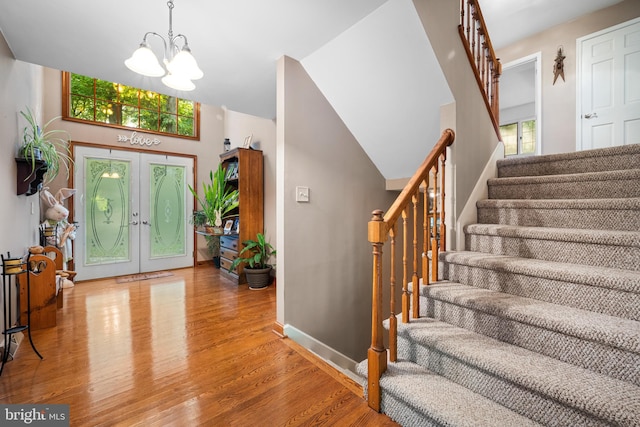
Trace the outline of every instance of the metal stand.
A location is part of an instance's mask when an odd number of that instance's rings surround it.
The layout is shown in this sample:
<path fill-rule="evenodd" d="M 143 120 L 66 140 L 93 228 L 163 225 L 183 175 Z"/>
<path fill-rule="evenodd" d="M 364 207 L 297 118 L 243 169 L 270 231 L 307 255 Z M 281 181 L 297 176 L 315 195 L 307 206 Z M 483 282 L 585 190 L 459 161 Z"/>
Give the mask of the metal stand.
<path fill-rule="evenodd" d="M 2 274 L 3 284 L 2 289 L 3 301 L 4 335 L 4 349 L 2 355 L 2 364 L 0 367 L 0 375 L 2 374 L 4 366 L 7 361 L 10 352 L 11 338 L 13 334 L 27 330 L 29 341 L 33 350 L 40 359 L 44 359 L 38 351 L 33 342 L 29 326 L 30 322 L 30 266 L 29 261 L 17 264 L 7 265 L 6 263 L 10 257 L 9 253 L 7 259 L 1 254 L 2 264 Z M 21 326 L 20 299 L 20 292 L 16 278 L 19 274 L 26 274 L 27 306 L 27 323 Z M 16 287 L 16 299 L 17 313 L 16 326 L 10 327 L 12 323 L 12 287 Z"/>

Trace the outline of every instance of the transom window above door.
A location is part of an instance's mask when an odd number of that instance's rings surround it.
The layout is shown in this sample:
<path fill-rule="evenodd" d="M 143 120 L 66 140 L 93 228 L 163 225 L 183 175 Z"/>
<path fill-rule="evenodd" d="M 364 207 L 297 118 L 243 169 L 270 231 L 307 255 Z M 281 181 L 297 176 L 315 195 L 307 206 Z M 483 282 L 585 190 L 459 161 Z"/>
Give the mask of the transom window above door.
<path fill-rule="evenodd" d="M 63 119 L 68 120 L 86 122 L 98 125 L 128 129 L 136 129 L 151 133 L 162 134 L 192 139 L 199 139 L 199 122 L 200 104 L 196 102 L 120 84 L 68 72 L 63 72 Z"/>

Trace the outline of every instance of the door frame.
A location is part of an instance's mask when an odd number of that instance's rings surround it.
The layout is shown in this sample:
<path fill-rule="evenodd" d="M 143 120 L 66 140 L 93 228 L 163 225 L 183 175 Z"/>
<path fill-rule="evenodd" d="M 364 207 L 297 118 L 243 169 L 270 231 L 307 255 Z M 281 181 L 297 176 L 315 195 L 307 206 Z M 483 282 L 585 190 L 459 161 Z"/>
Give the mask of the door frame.
<path fill-rule="evenodd" d="M 69 145 L 71 152 L 71 156 L 75 163 L 75 147 L 84 147 L 100 149 L 124 151 L 167 156 L 189 158 L 193 160 L 193 182 L 196 183 L 197 171 L 197 155 L 180 153 L 131 147 L 124 147 L 105 144 L 71 141 Z M 192 235 L 193 243 L 193 268 L 197 265 L 196 249 L 197 247 L 197 235 L 194 228 Z M 74 198 L 68 199 L 69 222 L 73 222 L 75 213 Z M 68 179 L 68 184 L 69 188 L 75 188 L 75 174 L 71 172 Z M 75 271 L 75 259 L 69 261 L 69 268 Z M 78 250 L 75 246 L 83 243 L 78 240 L 77 244 L 74 240 L 74 246 L 73 250 L 74 254 Z M 194 208 L 195 206 L 195 197 L 194 199 Z"/>
<path fill-rule="evenodd" d="M 638 17 L 612 26 L 581 37 L 576 39 L 576 113 L 575 117 L 576 135 L 576 151 L 583 151 L 582 136 L 582 83 L 583 78 L 582 71 L 582 44 L 588 40 L 623 28 L 632 25 L 640 23 L 640 17 Z"/>
<path fill-rule="evenodd" d="M 541 70 L 542 60 L 542 53 L 540 51 L 534 53 L 514 60 L 502 65 L 502 74 L 512 68 L 529 63 L 533 62 L 535 71 L 534 82 L 535 85 L 534 90 L 535 113 L 536 127 L 536 148 L 535 153 L 527 155 L 542 155 L 542 149 L 541 145 L 542 141 L 542 74 Z M 516 156 L 522 156 L 520 153 Z"/>

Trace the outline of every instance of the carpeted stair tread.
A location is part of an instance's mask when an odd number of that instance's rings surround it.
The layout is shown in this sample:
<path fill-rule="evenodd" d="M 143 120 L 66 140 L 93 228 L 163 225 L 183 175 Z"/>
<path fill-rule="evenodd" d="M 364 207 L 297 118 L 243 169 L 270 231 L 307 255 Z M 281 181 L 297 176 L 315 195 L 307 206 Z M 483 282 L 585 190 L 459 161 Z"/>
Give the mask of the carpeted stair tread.
<path fill-rule="evenodd" d="M 640 272 L 636 271 L 576 264 L 571 264 L 502 255 L 493 255 L 476 252 L 448 252 L 440 256 L 440 278 L 447 280 L 535 299 L 587 310 L 633 320 L 640 321 L 640 294 L 637 290 L 639 286 Z M 589 277 L 589 272 L 593 272 L 593 276 Z"/>
<path fill-rule="evenodd" d="M 518 387 L 524 388 L 570 407 L 618 425 L 640 425 L 640 388 L 628 382 L 618 380 L 515 346 L 432 319 L 423 318 L 413 320 L 408 324 L 398 323 L 398 334 L 410 339 L 414 344 L 433 349 L 457 360 L 464 365 L 490 374 Z M 428 367 L 428 361 L 417 360 L 414 362 Z"/>
<path fill-rule="evenodd" d="M 491 254 L 509 255 L 544 260 L 640 271 L 640 232 L 632 231 L 578 229 L 566 228 L 534 227 L 493 224 L 472 224 L 465 227 L 465 246 L 467 250 Z"/>
<path fill-rule="evenodd" d="M 615 180 L 640 179 L 640 169 L 626 169 L 620 170 L 593 172 L 589 172 L 572 174 L 533 176 L 514 177 L 492 178 L 488 178 L 488 185 L 493 185 L 497 186 L 506 185 L 518 185 L 534 183 L 546 183 L 589 182 L 593 182 L 607 180 Z"/>
<path fill-rule="evenodd" d="M 517 238 L 524 239 L 530 239 L 584 243 L 613 246 L 624 246 L 640 248 L 640 232 L 619 230 L 610 230 L 572 229 L 545 227 L 527 227 L 496 224 L 470 224 L 464 227 L 465 233 L 479 235 L 486 235 Z"/>
<path fill-rule="evenodd" d="M 630 169 L 637 168 L 640 163 L 640 144 L 631 144 L 629 145 L 563 153 L 535 156 L 505 158 L 497 161 L 498 172 L 500 177 L 515 176 L 526 176 L 577 173 L 581 172 Z"/>
<path fill-rule="evenodd" d="M 640 353 L 640 322 L 569 307 L 481 288 L 475 287 L 454 282 L 439 282 L 426 286 L 422 286 L 420 291 L 423 296 L 440 300 L 522 323 L 557 332 L 566 335 L 615 347 L 629 352 Z"/>
<path fill-rule="evenodd" d="M 640 230 L 640 197 L 635 198 L 599 199 L 489 199 L 477 201 L 477 215 L 479 223 L 506 224 L 517 226 L 593 229 L 601 229 L 635 231 Z"/>
<path fill-rule="evenodd" d="M 557 199 L 574 198 L 579 199 L 640 197 L 640 169 L 620 170 L 572 174 L 516 177 L 491 178 L 487 180 L 489 199 Z"/>
<path fill-rule="evenodd" d="M 380 380 L 381 388 L 397 398 L 389 401 L 383 398 L 381 410 L 401 425 L 414 427 L 435 425 L 469 427 L 502 426 L 506 427 L 519 426 L 539 426 L 541 425 L 512 411 L 466 388 L 409 361 L 399 361 L 394 363 L 388 363 L 388 368 Z M 367 373 L 367 364 L 365 360 L 357 366 L 357 372 L 366 379 Z"/>
<path fill-rule="evenodd" d="M 580 284 L 640 294 L 640 272 L 628 270 L 557 262 L 504 255 L 492 255 L 478 252 L 466 251 L 456 251 L 440 253 L 440 260 L 453 264 L 465 265 L 494 270 Z"/>
<path fill-rule="evenodd" d="M 484 199 L 477 202 L 477 208 L 502 208 L 525 209 L 540 209 L 579 210 L 591 209 L 606 210 L 640 210 L 640 197 L 632 198 L 591 199 Z"/>

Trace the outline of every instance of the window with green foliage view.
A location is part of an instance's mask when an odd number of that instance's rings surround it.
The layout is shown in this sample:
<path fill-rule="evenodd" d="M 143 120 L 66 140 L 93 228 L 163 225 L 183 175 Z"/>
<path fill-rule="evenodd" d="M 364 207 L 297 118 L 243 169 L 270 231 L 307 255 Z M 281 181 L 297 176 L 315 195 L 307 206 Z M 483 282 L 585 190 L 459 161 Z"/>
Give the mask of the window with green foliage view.
<path fill-rule="evenodd" d="M 63 95 L 67 101 L 63 113 L 65 119 L 85 121 L 95 124 L 123 128 L 129 128 L 150 132 L 195 139 L 199 139 L 199 106 L 196 102 L 120 84 L 71 73 L 64 72 L 63 77 Z"/>
<path fill-rule="evenodd" d="M 536 150 L 536 120 L 526 120 L 500 126 L 500 130 L 505 149 L 505 156 L 518 155 L 535 154 Z"/>

